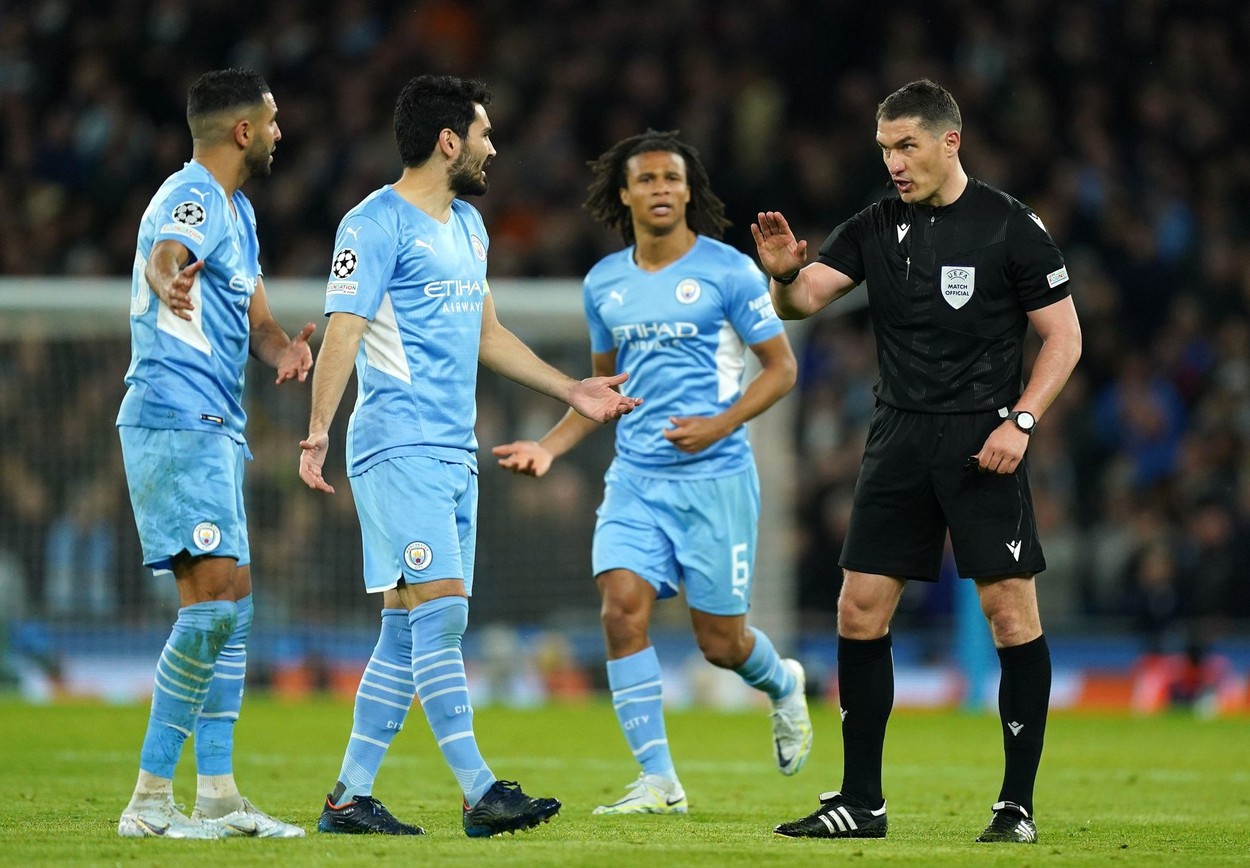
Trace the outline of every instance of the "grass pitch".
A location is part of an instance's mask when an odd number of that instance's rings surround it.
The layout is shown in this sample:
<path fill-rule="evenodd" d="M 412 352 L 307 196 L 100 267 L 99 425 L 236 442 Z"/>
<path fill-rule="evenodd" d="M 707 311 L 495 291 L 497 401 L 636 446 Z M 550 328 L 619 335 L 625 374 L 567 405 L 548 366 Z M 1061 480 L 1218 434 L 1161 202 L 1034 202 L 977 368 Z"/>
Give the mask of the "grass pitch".
<path fill-rule="evenodd" d="M 607 702 L 521 711 L 483 707 L 476 714 L 476 729 L 486 758 L 499 777 L 519 779 L 530 794 L 558 796 L 565 806 L 553 823 L 512 837 L 470 841 L 460 830 L 459 794 L 417 710 L 391 749 L 375 792 L 399 818 L 425 826 L 428 836 L 400 839 L 315 834 L 323 795 L 336 778 L 351 719 L 351 705 L 327 699 L 288 705 L 250 694 L 237 732 L 236 775 L 245 793 L 263 809 L 309 829 L 308 839 L 285 841 L 239 839 L 210 842 L 118 839 L 115 822 L 133 787 L 147 708 L 93 705 L 30 706 L 0 699 L 0 759 L 5 791 L 0 815 L 0 865 L 367 865 L 712 866 L 878 865 L 1250 864 L 1250 720 L 1198 721 L 1187 715 L 1146 718 L 1065 714 L 1051 716 L 1037 795 L 1039 845 L 974 845 L 972 841 L 988 820 L 1001 778 L 998 720 L 981 714 L 895 712 L 887 738 L 885 783 L 891 826 L 888 839 L 876 841 L 798 841 L 775 838 L 771 827 L 814 811 L 818 793 L 840 785 L 840 742 L 836 709 L 813 706 L 816 740 L 813 755 L 799 776 L 783 778 L 772 761 L 768 720 L 764 712 L 671 711 L 668 733 L 692 810 L 686 817 L 591 817 L 594 805 L 617 798 L 636 773 Z M 194 768 L 189 744 L 175 782 L 178 801 L 194 804 Z"/>

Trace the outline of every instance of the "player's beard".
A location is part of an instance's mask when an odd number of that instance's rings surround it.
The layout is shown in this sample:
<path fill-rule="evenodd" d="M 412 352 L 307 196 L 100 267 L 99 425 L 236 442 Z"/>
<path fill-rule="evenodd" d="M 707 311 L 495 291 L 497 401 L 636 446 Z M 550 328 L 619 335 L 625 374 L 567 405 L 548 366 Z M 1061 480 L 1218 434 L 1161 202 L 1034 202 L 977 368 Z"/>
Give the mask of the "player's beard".
<path fill-rule="evenodd" d="M 485 158 L 470 167 L 467 149 L 450 167 L 449 184 L 452 191 L 456 196 L 473 195 L 484 195 L 487 191 L 488 183 L 484 176 Z"/>
<path fill-rule="evenodd" d="M 244 159 L 249 178 L 260 177 L 268 177 L 271 173 L 271 164 L 272 148 L 268 146 L 262 147 L 257 143 L 247 150 Z"/>

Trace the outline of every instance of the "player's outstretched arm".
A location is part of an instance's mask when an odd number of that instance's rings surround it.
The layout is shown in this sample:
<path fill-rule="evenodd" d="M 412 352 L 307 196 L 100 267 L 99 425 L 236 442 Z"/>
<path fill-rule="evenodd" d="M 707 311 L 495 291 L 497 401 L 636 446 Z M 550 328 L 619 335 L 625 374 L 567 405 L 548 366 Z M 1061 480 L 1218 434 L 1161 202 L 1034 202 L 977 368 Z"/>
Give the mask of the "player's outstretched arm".
<path fill-rule="evenodd" d="M 575 381 L 541 359 L 525 344 L 498 321 L 491 296 L 486 296 L 484 303 L 479 360 L 486 367 L 526 387 L 565 402 L 586 417 L 601 423 L 611 421 L 631 411 L 641 401 L 621 394 L 614 389 L 628 378 L 626 373 L 610 377 L 593 377 L 580 381 Z"/>
<path fill-rule="evenodd" d="M 328 433 L 330 425 L 352 372 L 359 344 L 368 324 L 364 318 L 348 313 L 336 312 L 331 315 L 317 360 L 317 367 L 313 377 L 312 398 L 308 436 L 300 442 L 301 452 L 299 470 L 300 477 L 310 488 L 333 494 L 335 490 L 324 478 L 323 469 L 329 443 Z"/>
<path fill-rule="evenodd" d="M 571 450 L 587 436 L 601 427 L 597 422 L 587 418 L 572 408 L 539 441 L 527 440 L 518 441 L 493 447 L 492 453 L 498 457 L 499 466 L 515 473 L 540 477 L 546 474 L 555 459 Z M 595 376 L 608 377 L 616 373 L 616 349 L 607 352 L 592 354 L 592 371 Z"/>
<path fill-rule="evenodd" d="M 545 475 L 556 457 L 538 441 L 523 440 L 495 446 L 491 451 L 498 459 L 498 466 L 517 474 L 541 477 Z"/>
<path fill-rule="evenodd" d="M 249 306 L 249 348 L 252 355 L 277 371 L 276 383 L 280 384 L 292 378 L 304 383 L 314 362 L 308 340 L 317 327 L 309 321 L 294 338 L 289 337 L 273 318 L 267 299 L 263 280 L 258 276 L 256 288 Z"/>
<path fill-rule="evenodd" d="M 590 377 L 574 383 L 568 402 L 573 409 L 588 419 L 601 423 L 613 421 L 630 412 L 637 406 L 642 403 L 641 399 L 621 395 L 617 388 L 629 378 L 627 371 L 610 377 Z"/>

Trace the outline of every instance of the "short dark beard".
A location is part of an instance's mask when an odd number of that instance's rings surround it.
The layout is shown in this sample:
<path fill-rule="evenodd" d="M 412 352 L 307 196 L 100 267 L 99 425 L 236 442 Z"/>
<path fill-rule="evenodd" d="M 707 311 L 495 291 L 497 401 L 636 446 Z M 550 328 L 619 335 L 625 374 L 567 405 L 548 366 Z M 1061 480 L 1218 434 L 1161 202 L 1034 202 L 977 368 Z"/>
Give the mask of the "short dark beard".
<path fill-rule="evenodd" d="M 248 174 L 248 178 L 263 177 L 267 177 L 271 175 L 272 168 L 270 160 L 272 151 L 266 150 L 258 154 L 249 149 L 245 156 L 244 161 Z"/>
<path fill-rule="evenodd" d="M 481 173 L 485 165 L 479 166 L 477 172 L 471 172 L 467 169 L 468 153 L 466 149 L 450 168 L 449 181 L 450 190 L 457 196 L 474 195 L 484 195 L 487 191 L 488 184 Z"/>

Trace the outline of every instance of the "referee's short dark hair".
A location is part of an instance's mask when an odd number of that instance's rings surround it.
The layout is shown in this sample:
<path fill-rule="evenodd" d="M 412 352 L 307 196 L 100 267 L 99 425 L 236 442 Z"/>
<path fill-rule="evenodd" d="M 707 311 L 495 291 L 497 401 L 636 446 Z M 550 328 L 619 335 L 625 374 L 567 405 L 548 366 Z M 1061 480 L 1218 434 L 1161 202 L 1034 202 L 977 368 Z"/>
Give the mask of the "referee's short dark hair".
<path fill-rule="evenodd" d="M 923 127 L 937 136 L 950 129 L 962 131 L 962 121 L 959 107 L 950 93 L 938 84 L 926 78 L 910 82 L 897 90 L 879 104 L 876 120 L 896 120 L 902 118 L 918 118 Z"/>

